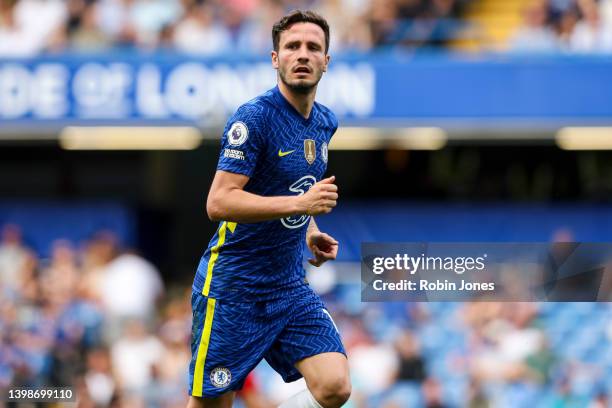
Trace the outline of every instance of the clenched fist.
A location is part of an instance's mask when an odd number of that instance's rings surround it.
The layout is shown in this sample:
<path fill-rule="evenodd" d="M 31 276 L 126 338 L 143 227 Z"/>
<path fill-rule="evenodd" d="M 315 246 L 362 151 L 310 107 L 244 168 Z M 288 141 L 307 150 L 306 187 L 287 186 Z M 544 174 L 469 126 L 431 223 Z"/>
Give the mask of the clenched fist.
<path fill-rule="evenodd" d="M 330 213 L 337 204 L 338 194 L 338 187 L 334 184 L 335 176 L 331 176 L 316 183 L 304 194 L 297 197 L 299 201 L 299 208 L 303 210 L 301 213 L 313 216 Z"/>

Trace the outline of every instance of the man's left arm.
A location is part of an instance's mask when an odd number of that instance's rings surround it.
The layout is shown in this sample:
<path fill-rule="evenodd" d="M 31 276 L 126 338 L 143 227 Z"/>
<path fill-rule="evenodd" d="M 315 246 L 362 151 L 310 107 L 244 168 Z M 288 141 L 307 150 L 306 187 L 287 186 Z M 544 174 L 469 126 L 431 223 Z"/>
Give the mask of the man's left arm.
<path fill-rule="evenodd" d="M 338 243 L 334 238 L 327 234 L 320 231 L 313 217 L 311 217 L 308 227 L 306 237 L 306 244 L 314 256 L 307 261 L 312 265 L 318 267 L 327 261 L 336 259 L 338 248 Z"/>

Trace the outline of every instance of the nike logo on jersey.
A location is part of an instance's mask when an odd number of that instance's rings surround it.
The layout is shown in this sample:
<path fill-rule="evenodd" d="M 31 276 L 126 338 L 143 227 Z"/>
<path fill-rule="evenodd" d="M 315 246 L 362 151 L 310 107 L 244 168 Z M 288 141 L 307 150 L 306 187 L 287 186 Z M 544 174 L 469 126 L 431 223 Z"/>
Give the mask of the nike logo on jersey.
<path fill-rule="evenodd" d="M 279 157 L 283 157 L 288 155 L 294 152 L 296 150 L 292 150 L 284 152 L 280 149 L 279 148 L 278 155 Z"/>

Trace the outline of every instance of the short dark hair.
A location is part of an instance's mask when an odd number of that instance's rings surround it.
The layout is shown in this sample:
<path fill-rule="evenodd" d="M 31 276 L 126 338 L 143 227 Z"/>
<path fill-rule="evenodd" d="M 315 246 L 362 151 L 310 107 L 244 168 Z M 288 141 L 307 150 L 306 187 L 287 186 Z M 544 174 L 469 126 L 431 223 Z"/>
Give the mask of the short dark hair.
<path fill-rule="evenodd" d="M 312 11 L 293 10 L 288 14 L 283 17 L 273 25 L 272 31 L 273 49 L 278 52 L 280 40 L 280 36 L 282 32 L 290 28 L 293 24 L 305 22 L 316 24 L 322 29 L 325 35 L 325 54 L 327 54 L 329 47 L 329 26 L 326 20 L 320 15 Z"/>

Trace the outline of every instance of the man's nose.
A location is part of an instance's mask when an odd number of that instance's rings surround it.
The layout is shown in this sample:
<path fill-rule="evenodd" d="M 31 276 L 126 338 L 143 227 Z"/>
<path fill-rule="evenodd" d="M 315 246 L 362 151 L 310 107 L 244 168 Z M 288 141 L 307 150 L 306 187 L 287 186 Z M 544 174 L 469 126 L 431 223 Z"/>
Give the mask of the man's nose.
<path fill-rule="evenodd" d="M 298 54 L 298 61 L 304 63 L 302 62 L 306 62 L 309 60 L 307 47 L 303 46 L 301 47 L 300 48 Z"/>

